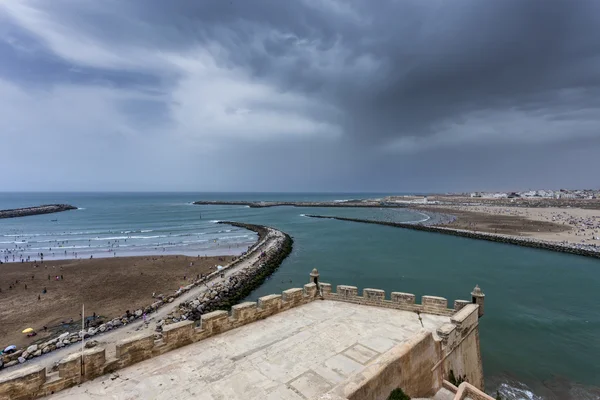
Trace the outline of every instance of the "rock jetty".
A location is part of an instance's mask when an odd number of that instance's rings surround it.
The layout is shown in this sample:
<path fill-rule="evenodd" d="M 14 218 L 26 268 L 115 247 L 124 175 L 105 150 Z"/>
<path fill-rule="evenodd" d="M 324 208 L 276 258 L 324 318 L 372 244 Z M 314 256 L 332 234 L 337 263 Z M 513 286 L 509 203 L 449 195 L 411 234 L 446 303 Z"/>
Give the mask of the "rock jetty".
<path fill-rule="evenodd" d="M 589 257 L 600 258 L 600 248 L 575 244 L 559 243 L 539 240 L 528 238 L 497 234 L 479 232 L 428 225 L 416 223 L 402 223 L 339 217 L 316 215 L 305 215 L 310 218 L 333 219 L 343 221 L 382 225 L 415 230 L 438 233 L 475 239 L 522 246 L 567 253 Z"/>
<path fill-rule="evenodd" d="M 141 308 L 107 320 L 103 318 L 89 321 L 88 327 L 71 332 L 63 332 L 58 336 L 41 343 L 22 348 L 8 354 L 0 354 L 0 369 L 18 365 L 39 356 L 77 343 L 101 334 L 125 326 L 143 318 L 144 315 L 151 315 L 164 305 L 171 303 L 197 286 L 207 286 L 207 291 L 191 301 L 181 302 L 176 310 L 157 322 L 156 339 L 161 337 L 162 326 L 188 319 L 199 320 L 201 315 L 219 309 L 228 309 L 247 296 L 278 268 L 281 263 L 291 252 L 293 241 L 290 236 L 280 231 L 263 226 L 233 222 L 221 221 L 221 223 L 252 230 L 258 234 L 259 240 L 245 253 L 220 271 L 216 271 L 170 294 L 156 296 L 153 303 Z M 225 282 L 210 282 L 221 274 L 234 268 L 240 263 L 256 254 L 260 251 L 260 258 L 249 266 L 230 274 Z M 87 348 L 94 347 L 99 342 L 91 340 L 86 343 Z"/>
<path fill-rule="evenodd" d="M 11 218 L 28 216 L 33 215 L 46 214 L 60 212 L 70 210 L 74 210 L 78 208 L 71 205 L 65 204 L 51 204 L 49 205 L 43 205 L 32 207 L 14 209 L 0 210 L 0 218 Z"/>
<path fill-rule="evenodd" d="M 404 204 L 386 203 L 377 199 L 363 200 L 357 199 L 355 200 L 342 200 L 334 201 L 312 202 L 292 201 L 294 202 L 278 201 L 261 201 L 257 202 L 249 201 L 197 201 L 192 204 L 199 205 L 240 205 L 247 206 L 251 208 L 263 208 L 281 206 L 304 207 L 363 207 L 367 208 L 371 207 L 384 208 L 403 208 L 408 206 Z"/>
<path fill-rule="evenodd" d="M 206 291 L 193 300 L 180 303 L 178 309 L 171 313 L 163 320 L 158 322 L 159 330 L 161 326 L 186 320 L 200 321 L 201 315 L 217 310 L 227 310 L 249 295 L 252 291 L 258 287 L 279 267 L 281 263 L 290 253 L 292 249 L 293 241 L 289 235 L 278 231 L 259 226 L 233 222 L 221 222 L 226 224 L 256 231 L 260 237 L 275 238 L 276 242 L 275 246 L 266 252 L 262 252 L 259 261 L 227 277 L 225 281 L 216 283 L 208 287 Z"/>

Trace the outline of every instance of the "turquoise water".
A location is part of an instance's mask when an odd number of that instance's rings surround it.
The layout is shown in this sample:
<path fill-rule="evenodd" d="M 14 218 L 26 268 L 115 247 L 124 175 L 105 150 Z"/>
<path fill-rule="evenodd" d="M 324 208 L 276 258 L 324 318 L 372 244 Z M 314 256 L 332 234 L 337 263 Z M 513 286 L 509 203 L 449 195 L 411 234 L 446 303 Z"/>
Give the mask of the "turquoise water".
<path fill-rule="evenodd" d="M 234 236 L 233 232 L 220 232 L 225 227 L 209 221 L 230 220 L 269 225 L 289 233 L 295 239 L 293 252 L 276 273 L 251 295 L 250 299 L 306 284 L 311 268 L 318 268 L 325 282 L 383 289 L 387 292 L 398 291 L 444 296 L 451 302 L 455 299 L 469 299 L 472 288 L 478 283 L 486 294 L 486 315 L 481 321 L 481 346 L 487 387 L 493 389 L 504 383 L 501 389 L 517 398 L 572 399 L 600 399 L 600 313 L 600 260 L 521 247 L 390 227 L 324 219 L 310 219 L 303 214 L 316 214 L 404 221 L 420 221 L 424 216 L 405 210 L 348 209 L 278 207 L 257 209 L 240 206 L 190 206 L 190 201 L 201 200 L 331 200 L 379 196 L 371 194 L 186 194 L 0 194 L 0 209 L 45 203 L 66 202 L 85 209 L 56 214 L 0 221 L 0 235 L 10 234 L 16 229 L 29 234 L 51 235 L 53 225 L 60 221 L 63 231 L 122 230 L 163 229 L 167 237 L 170 230 L 161 227 L 179 225 L 182 232 L 205 232 L 202 236 L 217 237 Z M 175 245 L 171 251 L 183 253 L 187 248 Z M 251 234 L 240 229 L 235 236 Z M 175 237 L 155 238 L 171 242 Z"/>

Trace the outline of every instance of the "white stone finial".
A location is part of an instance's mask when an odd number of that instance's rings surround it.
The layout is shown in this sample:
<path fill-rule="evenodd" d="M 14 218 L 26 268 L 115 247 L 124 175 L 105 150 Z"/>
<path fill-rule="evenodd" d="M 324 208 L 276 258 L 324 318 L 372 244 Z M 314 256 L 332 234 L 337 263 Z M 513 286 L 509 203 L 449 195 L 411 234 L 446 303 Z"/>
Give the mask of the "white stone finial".
<path fill-rule="evenodd" d="M 479 286 L 477 285 L 476 285 L 471 294 L 478 297 L 481 296 L 485 296 L 483 292 Z"/>
<path fill-rule="evenodd" d="M 309 283 L 313 283 L 318 284 L 319 274 L 318 270 L 315 268 L 314 267 L 310 274 L 310 279 Z"/>

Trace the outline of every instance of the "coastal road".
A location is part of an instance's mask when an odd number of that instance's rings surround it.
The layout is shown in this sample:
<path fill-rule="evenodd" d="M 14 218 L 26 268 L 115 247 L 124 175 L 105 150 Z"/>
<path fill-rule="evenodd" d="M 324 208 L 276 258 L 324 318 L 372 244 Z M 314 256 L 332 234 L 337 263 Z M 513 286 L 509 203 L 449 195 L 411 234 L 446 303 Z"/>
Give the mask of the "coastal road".
<path fill-rule="evenodd" d="M 241 270 L 260 262 L 260 254 L 276 248 L 285 238 L 283 232 L 268 227 L 268 233 L 260 242 L 255 245 L 242 261 L 229 264 L 222 269 L 225 274 L 225 278 L 220 278 L 220 274 L 216 274 L 213 278 L 176 298 L 172 303 L 166 304 L 147 317 L 149 322 L 146 328 L 142 318 L 119 328 L 95 336 L 85 341 L 94 340 L 98 342 L 98 347 L 106 347 L 106 359 L 114 358 L 116 351 L 116 343 L 132 335 L 142 332 L 155 331 L 157 322 L 165 318 L 168 314 L 177 309 L 180 303 L 192 300 L 208 290 L 216 283 L 224 281 Z M 21 366 L 42 365 L 49 369 L 61 360 L 71 354 L 81 352 L 81 341 L 69 346 L 51 352 L 36 358 L 30 359 Z M 0 375 L 13 371 L 19 367 L 1 369 Z"/>

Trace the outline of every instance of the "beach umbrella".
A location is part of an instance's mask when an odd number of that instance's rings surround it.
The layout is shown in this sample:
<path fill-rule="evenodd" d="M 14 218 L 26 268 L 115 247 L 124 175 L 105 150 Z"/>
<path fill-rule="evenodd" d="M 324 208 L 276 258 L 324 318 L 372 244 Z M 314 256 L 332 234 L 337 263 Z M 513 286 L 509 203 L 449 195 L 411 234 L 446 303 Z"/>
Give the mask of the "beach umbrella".
<path fill-rule="evenodd" d="M 22 333 L 26 333 L 24 334 L 30 333 L 34 331 L 32 328 L 27 328 L 23 330 Z"/>
<path fill-rule="evenodd" d="M 16 350 L 16 345 L 11 345 L 7 346 L 4 350 L 4 352 L 9 352 L 15 350 Z"/>

